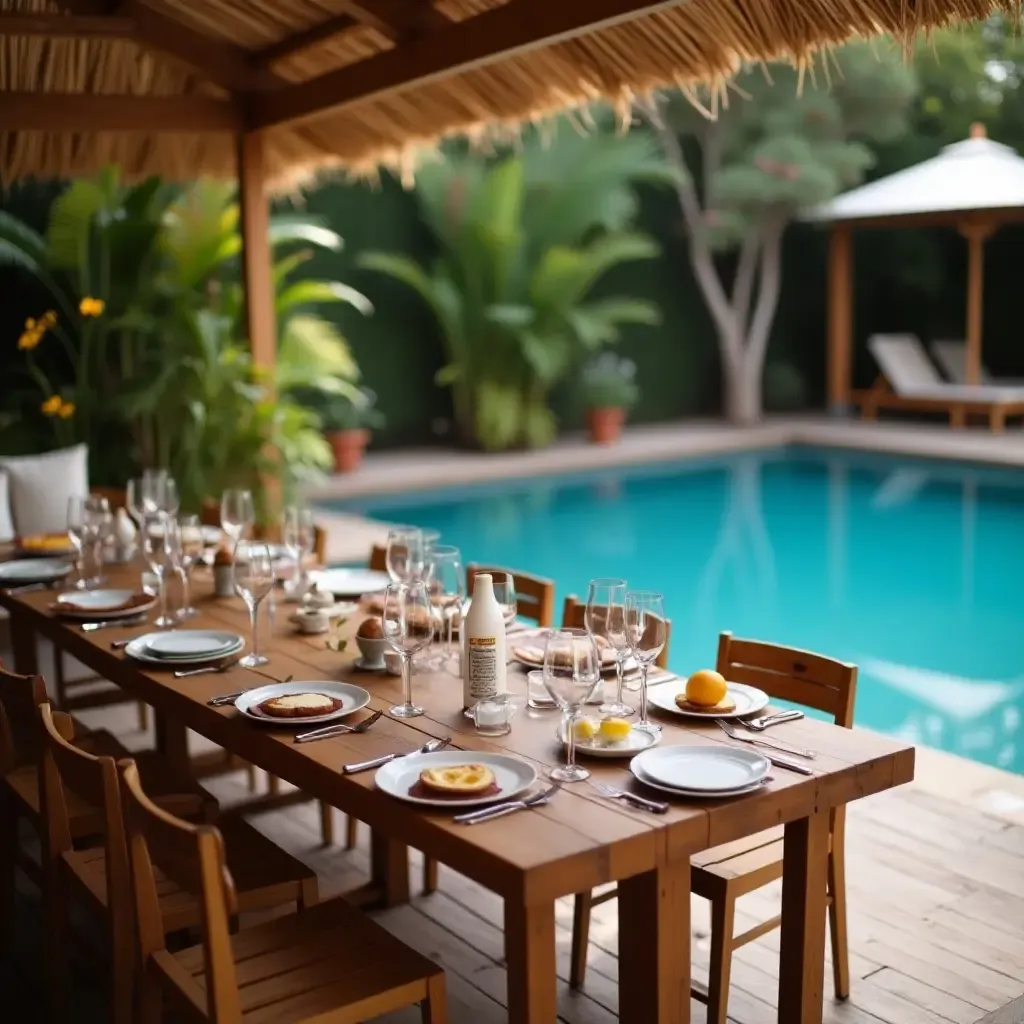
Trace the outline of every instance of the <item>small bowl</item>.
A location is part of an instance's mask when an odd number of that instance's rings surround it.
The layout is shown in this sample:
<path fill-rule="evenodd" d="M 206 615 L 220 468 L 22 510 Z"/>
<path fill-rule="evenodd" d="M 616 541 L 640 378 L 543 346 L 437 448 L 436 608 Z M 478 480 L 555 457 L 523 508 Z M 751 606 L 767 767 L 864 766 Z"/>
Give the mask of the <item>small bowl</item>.
<path fill-rule="evenodd" d="M 300 632 L 311 635 L 325 633 L 330 629 L 330 619 L 322 609 L 303 608 L 297 612 L 295 617 Z"/>
<path fill-rule="evenodd" d="M 401 655 L 395 650 L 389 647 L 383 653 L 384 664 L 387 672 L 397 676 L 402 674 Z"/>
<path fill-rule="evenodd" d="M 369 668 L 378 668 L 386 664 L 386 653 L 392 650 L 386 640 L 382 638 L 366 638 L 357 634 L 355 639 L 365 664 Z"/>

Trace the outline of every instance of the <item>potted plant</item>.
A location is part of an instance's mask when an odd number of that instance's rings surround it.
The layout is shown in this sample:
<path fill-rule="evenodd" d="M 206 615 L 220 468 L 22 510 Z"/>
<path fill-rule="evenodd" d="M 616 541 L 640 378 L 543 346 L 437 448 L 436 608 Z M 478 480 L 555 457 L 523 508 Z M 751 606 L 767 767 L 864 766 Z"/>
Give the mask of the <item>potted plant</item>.
<path fill-rule="evenodd" d="M 584 397 L 591 442 L 598 444 L 613 444 L 619 440 L 626 413 L 639 399 L 639 389 L 635 379 L 636 367 L 632 360 L 622 358 L 611 352 L 605 352 L 584 367 L 583 377 Z"/>
<path fill-rule="evenodd" d="M 371 388 L 360 387 L 355 395 L 342 394 L 324 395 L 325 399 L 319 411 L 323 432 L 333 452 L 336 473 L 352 473 L 359 468 L 372 431 L 383 426 L 384 417 L 376 407 L 377 395 Z"/>

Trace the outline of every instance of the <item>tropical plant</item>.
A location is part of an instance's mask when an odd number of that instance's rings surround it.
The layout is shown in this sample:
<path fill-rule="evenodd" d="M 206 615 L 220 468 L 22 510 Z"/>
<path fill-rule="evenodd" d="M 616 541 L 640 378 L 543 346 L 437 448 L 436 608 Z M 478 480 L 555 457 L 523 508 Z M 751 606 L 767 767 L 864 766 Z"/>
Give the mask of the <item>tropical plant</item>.
<path fill-rule="evenodd" d="M 652 239 L 629 230 L 638 204 L 630 184 L 637 180 L 667 181 L 670 176 L 651 141 L 640 136 L 572 135 L 544 144 L 535 134 L 527 137 L 520 152 L 489 161 L 469 155 L 456 155 L 420 171 L 416 187 L 422 213 L 438 244 L 439 256 L 430 268 L 398 254 L 366 253 L 360 265 L 388 274 L 417 291 L 435 315 L 445 343 L 446 363 L 436 379 L 451 388 L 456 423 L 464 440 L 474 440 L 487 449 L 546 444 L 555 436 L 556 421 L 547 401 L 552 389 L 588 355 L 618 340 L 625 324 L 657 325 L 660 313 L 652 303 L 626 297 L 593 297 L 594 288 L 607 273 L 624 262 L 654 258 L 659 251 Z"/>
<path fill-rule="evenodd" d="M 343 394 L 330 394 L 322 392 L 302 393 L 295 397 L 306 407 L 315 412 L 319 419 L 322 430 L 328 433 L 365 429 L 374 430 L 382 428 L 386 422 L 384 415 L 377 407 L 377 393 L 370 388 L 363 386 L 357 389 L 355 395 Z"/>
<path fill-rule="evenodd" d="M 584 366 L 582 378 L 583 398 L 587 409 L 630 409 L 639 399 L 639 388 L 635 380 L 636 366 L 632 360 L 620 357 L 615 352 L 605 352 Z"/>

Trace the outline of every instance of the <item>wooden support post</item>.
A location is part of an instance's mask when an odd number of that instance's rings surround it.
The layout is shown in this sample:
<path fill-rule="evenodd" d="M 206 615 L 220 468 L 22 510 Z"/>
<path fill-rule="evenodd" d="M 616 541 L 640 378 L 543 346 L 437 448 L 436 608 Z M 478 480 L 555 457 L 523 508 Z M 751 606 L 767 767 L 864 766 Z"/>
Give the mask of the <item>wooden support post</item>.
<path fill-rule="evenodd" d="M 831 227 L 828 266 L 828 409 L 834 415 L 845 415 L 849 412 L 852 351 L 852 282 L 851 229 L 847 224 L 838 223 Z"/>
<path fill-rule="evenodd" d="M 272 367 L 276 360 L 276 330 L 272 273 L 272 256 L 269 238 L 269 209 L 265 186 L 265 154 L 263 136 L 256 132 L 240 134 L 238 142 L 238 164 L 240 215 L 242 242 L 242 268 L 248 339 L 255 363 L 266 368 Z"/>
<path fill-rule="evenodd" d="M 965 383 L 970 384 L 981 384 L 981 353 L 983 322 L 984 243 L 992 231 L 992 225 L 985 223 L 970 222 L 961 226 L 960 231 L 968 241 L 968 266 L 965 366 Z"/>

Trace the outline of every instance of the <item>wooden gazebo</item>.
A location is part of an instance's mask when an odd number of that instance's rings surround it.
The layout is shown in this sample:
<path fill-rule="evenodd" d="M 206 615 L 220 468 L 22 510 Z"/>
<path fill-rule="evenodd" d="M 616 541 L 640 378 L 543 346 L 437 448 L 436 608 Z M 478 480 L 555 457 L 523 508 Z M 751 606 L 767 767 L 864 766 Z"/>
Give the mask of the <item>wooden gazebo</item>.
<path fill-rule="evenodd" d="M 965 336 L 965 383 L 980 384 L 983 319 L 984 243 L 1002 224 L 1024 221 L 1024 159 L 1009 147 L 988 139 L 983 125 L 974 125 L 969 139 L 945 147 L 938 156 L 852 190 L 811 211 L 808 219 L 831 223 L 828 280 L 828 400 L 830 410 L 841 415 L 850 408 L 854 273 L 852 255 L 852 233 L 860 229 L 947 226 L 958 230 L 968 245 L 968 267 Z"/>
<path fill-rule="evenodd" d="M 743 61 L 786 57 L 807 62 L 816 48 L 855 36 L 887 33 L 904 40 L 919 29 L 1017 8 L 1016 0 L 931 0 L 926 4 L 893 3 L 888 0 L 840 0 L 827 4 L 802 0 L 112 0 L 0 0 L 0 177 L 76 176 L 116 162 L 127 177 L 156 173 L 173 179 L 212 175 L 240 178 L 249 336 L 257 361 L 271 363 L 275 350 L 265 196 L 268 189 L 293 187 L 321 168 L 340 167 L 366 174 L 382 163 L 408 171 L 419 149 L 447 134 L 511 130 L 523 121 L 605 97 L 625 111 L 636 93 L 696 81 L 723 82 Z"/>

